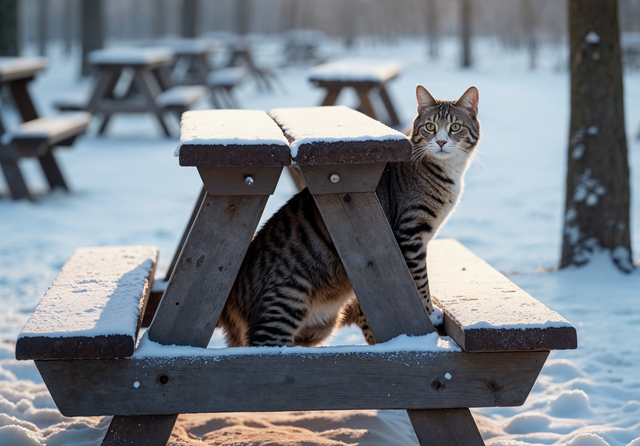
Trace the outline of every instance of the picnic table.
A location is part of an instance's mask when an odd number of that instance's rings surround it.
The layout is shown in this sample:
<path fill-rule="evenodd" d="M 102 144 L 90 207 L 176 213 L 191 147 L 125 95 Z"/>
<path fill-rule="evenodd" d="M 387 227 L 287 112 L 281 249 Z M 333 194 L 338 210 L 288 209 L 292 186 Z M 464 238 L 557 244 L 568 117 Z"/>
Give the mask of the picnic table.
<path fill-rule="evenodd" d="M 33 359 L 59 410 L 66 416 L 115 415 L 102 444 L 166 444 L 179 413 L 303 410 L 406 409 L 422 446 L 484 445 L 468 407 L 523 405 L 551 349 L 577 348 L 576 329 L 557 313 L 544 306 L 454 240 L 435 240 L 430 243 L 428 263 L 434 301 L 444 312 L 444 332 L 456 341 L 437 335 L 374 191 L 387 161 L 410 161 L 411 145 L 404 135 L 344 106 L 305 109 L 276 109 L 269 113 L 247 110 L 192 111 L 184 114 L 178 158 L 180 165 L 196 167 L 205 187 L 158 307 L 152 311 L 148 305 L 159 250 L 149 246 L 80 248 L 73 254 L 22 330 L 16 344 L 16 359 Z M 372 346 L 206 349 L 264 209 L 284 167 L 294 162 L 306 182 L 348 275 L 378 344 Z M 137 345 L 138 333 L 145 312 L 153 311 L 151 326 Z"/>
<path fill-rule="evenodd" d="M 98 133 L 103 134 L 113 114 L 118 113 L 154 113 L 162 129 L 167 136 L 172 136 L 164 118 L 165 112 L 174 112 L 179 116 L 193 104 L 204 97 L 207 92 L 206 87 L 197 85 L 185 86 L 175 86 L 169 68 L 174 61 L 174 52 L 168 48 L 112 48 L 90 52 L 89 60 L 97 72 L 97 78 L 89 97 L 75 97 L 59 101 L 56 106 L 62 110 L 85 110 L 103 117 Z M 117 88 L 123 77 L 129 79 L 124 92 Z"/>
<path fill-rule="evenodd" d="M 0 57 L 0 87 L 7 86 L 23 122 L 17 129 L 8 129 L 0 117 L 0 164 L 13 199 L 25 198 L 35 201 L 34 196 L 28 188 L 18 164 L 19 159 L 36 156 L 49 185 L 52 190 L 58 187 L 65 190 L 69 189 L 53 153 L 54 146 L 71 146 L 76 137 L 84 132 L 91 119 L 90 113 L 79 113 L 65 116 L 40 118 L 37 112 L 27 86 L 46 66 L 45 58 Z"/>
<path fill-rule="evenodd" d="M 401 67 L 398 63 L 373 60 L 349 59 L 342 59 L 318 65 L 312 68 L 309 75 L 309 79 L 315 86 L 326 89 L 326 95 L 321 105 L 326 106 L 334 105 L 341 91 L 345 88 L 353 88 L 357 94 L 360 102 L 359 110 L 374 119 L 378 119 L 370 95 L 376 91 L 382 100 L 392 126 L 400 126 L 400 121 L 386 88 L 387 83 L 397 77 L 401 71 Z"/>

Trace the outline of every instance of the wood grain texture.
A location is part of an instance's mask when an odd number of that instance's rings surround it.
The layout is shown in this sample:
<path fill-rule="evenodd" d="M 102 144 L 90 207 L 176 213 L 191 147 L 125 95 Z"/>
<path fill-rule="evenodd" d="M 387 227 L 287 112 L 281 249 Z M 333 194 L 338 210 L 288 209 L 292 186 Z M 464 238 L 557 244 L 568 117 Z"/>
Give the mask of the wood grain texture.
<path fill-rule="evenodd" d="M 208 343 L 227 298 L 247 249 L 256 229 L 269 196 L 216 196 L 208 195 L 204 201 L 189 234 L 149 330 L 149 339 L 159 343 L 205 347 Z"/>
<path fill-rule="evenodd" d="M 408 140 L 400 140 L 374 141 L 371 140 L 367 141 L 355 141 L 321 142 L 310 143 L 299 146 L 297 155 L 294 159 L 297 164 L 304 165 L 345 164 L 392 162 L 401 161 L 409 161 L 411 157 L 412 146 Z"/>
<path fill-rule="evenodd" d="M 549 352 L 521 352 L 470 354 L 462 352 L 372 352 L 370 347 L 363 346 L 362 351 L 337 353 L 219 356 L 155 357 L 84 361 L 36 361 L 37 366 L 59 409 L 65 416 L 134 415 L 249 411 L 380 409 L 413 409 L 511 406 L 523 404 L 547 357 Z M 164 385 L 160 380 L 161 376 L 168 377 Z M 444 377 L 449 372 L 451 380 Z"/>
<path fill-rule="evenodd" d="M 366 164 L 354 164 L 318 165 L 304 166 L 296 165 L 297 170 L 301 173 L 307 186 L 312 194 L 344 193 L 357 192 L 370 192 L 374 191 L 384 170 L 386 163 L 368 163 Z M 340 179 L 337 183 L 333 183 L 329 178 L 334 174 L 339 175 Z"/>
<path fill-rule="evenodd" d="M 114 417 L 101 444 L 104 446 L 120 446 L 124 445 L 147 446 L 153 446 L 166 445 L 170 437 L 171 432 L 178 416 L 179 415 L 152 415 L 140 416 Z"/>
<path fill-rule="evenodd" d="M 444 330 L 466 351 L 501 351 L 573 349 L 577 348 L 577 336 L 575 328 L 557 313 L 551 310 L 525 292 L 504 276 L 458 242 L 451 239 L 436 239 L 429 243 L 427 261 L 431 293 L 435 303 L 444 311 Z"/>
<path fill-rule="evenodd" d="M 283 167 L 290 165 L 290 151 L 289 146 L 285 145 L 266 144 L 246 145 L 189 145 L 181 145 L 179 157 L 179 165 L 184 166 L 209 167 Z"/>
<path fill-rule="evenodd" d="M 433 410 L 427 409 L 411 409 L 407 411 L 412 425 L 420 441 L 420 446 L 483 446 L 484 442 L 468 408 L 460 408 L 456 409 L 450 408 L 448 409 Z"/>
<path fill-rule="evenodd" d="M 198 167 L 198 171 L 200 175 L 207 192 L 211 195 L 270 195 L 274 192 L 283 169 L 282 167 L 262 167 L 248 166 L 246 167 Z M 244 181 L 248 177 L 253 178 L 253 183 L 249 185 Z"/>
<path fill-rule="evenodd" d="M 315 195 L 314 199 L 317 205 L 343 263 L 357 297 L 370 325 L 377 343 L 387 341 L 401 334 L 422 335 L 435 331 L 422 303 L 418 292 L 396 240 L 374 192 L 360 193 Z"/>

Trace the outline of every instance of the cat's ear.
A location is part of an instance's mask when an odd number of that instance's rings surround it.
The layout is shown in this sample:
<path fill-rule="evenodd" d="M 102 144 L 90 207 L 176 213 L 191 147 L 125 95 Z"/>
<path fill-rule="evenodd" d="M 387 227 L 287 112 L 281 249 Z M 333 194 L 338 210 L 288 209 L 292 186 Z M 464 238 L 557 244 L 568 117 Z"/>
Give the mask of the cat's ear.
<path fill-rule="evenodd" d="M 427 90 L 426 88 L 421 85 L 417 85 L 416 90 L 416 94 L 418 106 L 418 113 L 420 113 L 427 108 L 437 105 L 437 101 L 433 97 Z"/>
<path fill-rule="evenodd" d="M 475 86 L 472 86 L 465 91 L 465 92 L 454 104 L 458 106 L 464 107 L 474 118 L 478 112 L 479 92 Z"/>

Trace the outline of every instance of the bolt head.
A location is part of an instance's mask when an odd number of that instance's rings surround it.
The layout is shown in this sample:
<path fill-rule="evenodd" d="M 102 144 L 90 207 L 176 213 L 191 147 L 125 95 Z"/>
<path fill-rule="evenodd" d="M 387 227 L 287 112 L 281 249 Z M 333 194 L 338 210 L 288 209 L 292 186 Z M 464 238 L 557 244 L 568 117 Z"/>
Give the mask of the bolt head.
<path fill-rule="evenodd" d="M 252 176 L 248 176 L 246 177 L 245 178 L 245 184 L 251 186 L 249 185 L 253 185 L 254 181 L 253 177 Z"/>
<path fill-rule="evenodd" d="M 335 174 L 330 175 L 330 177 L 329 178 L 332 183 L 338 183 L 340 181 L 340 177 L 339 175 L 334 173 Z"/>

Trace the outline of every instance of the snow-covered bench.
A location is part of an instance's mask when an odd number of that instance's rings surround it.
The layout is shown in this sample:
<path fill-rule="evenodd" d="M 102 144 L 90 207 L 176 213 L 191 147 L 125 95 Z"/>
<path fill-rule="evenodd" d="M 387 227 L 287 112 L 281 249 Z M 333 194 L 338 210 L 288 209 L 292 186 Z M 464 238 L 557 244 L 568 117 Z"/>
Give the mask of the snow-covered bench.
<path fill-rule="evenodd" d="M 191 85 L 187 86 L 174 86 L 156 96 L 156 104 L 160 107 L 166 110 L 176 112 L 180 116 L 192 105 L 203 98 L 207 95 L 208 89 L 204 86 Z"/>
<path fill-rule="evenodd" d="M 33 198 L 20 171 L 17 161 L 21 158 L 30 157 L 37 157 L 41 160 L 46 177 L 51 188 L 60 187 L 68 189 L 67 185 L 56 163 L 52 150 L 56 146 L 71 146 L 77 137 L 84 133 L 92 118 L 92 114 L 85 112 L 80 112 L 61 116 L 37 118 L 24 123 L 14 130 L 3 134 L 0 140 L 0 159 L 9 188 L 14 198 Z"/>
<path fill-rule="evenodd" d="M 208 74 L 208 83 L 212 90 L 212 94 L 214 94 L 221 105 L 230 108 L 240 108 L 233 94 L 233 89 L 238 86 L 247 78 L 249 74 L 246 68 L 242 66 L 238 67 L 231 67 L 215 69 Z"/>
<path fill-rule="evenodd" d="M 326 95 L 321 105 L 325 106 L 334 105 L 343 88 L 353 88 L 359 97 L 361 111 L 372 118 L 377 119 L 377 114 L 370 97 L 371 91 L 377 91 L 380 95 L 392 126 L 396 127 L 400 125 L 400 121 L 386 88 L 386 84 L 397 77 L 401 71 L 401 67 L 398 63 L 374 60 L 352 59 L 342 59 L 318 65 L 311 69 L 309 79 L 316 87 L 326 88 Z"/>
<path fill-rule="evenodd" d="M 305 109 L 280 109 L 269 112 L 237 110 L 192 111 L 184 113 L 178 154 L 180 165 L 197 167 L 207 192 L 200 202 L 149 330 L 135 349 L 105 360 L 102 335 L 126 334 L 128 345 L 135 339 L 153 272 L 154 249 L 114 257 L 114 263 L 94 248 L 75 254 L 27 323 L 17 343 L 17 357 L 34 360 L 58 408 L 67 416 L 115 415 L 103 444 L 134 443 L 152 438 L 158 445 L 167 440 L 178 413 L 241 411 L 375 409 L 407 409 L 421 444 L 477 446 L 483 443 L 467 407 L 523 405 L 551 349 L 577 348 L 574 326 L 524 292 L 453 239 L 431 241 L 428 264 L 433 296 L 444 312 L 444 338 L 433 329 L 374 191 L 386 162 L 409 160 L 411 147 L 404 135 L 343 106 Z M 352 283 L 378 344 L 323 348 L 265 348 L 205 349 L 264 209 L 283 169 L 294 160 L 311 192 Z M 69 349 L 78 358 L 95 360 L 62 359 L 56 348 L 37 355 L 23 346 L 37 338 L 51 346 L 60 336 L 79 338 Z M 78 303 L 79 296 L 89 297 L 94 293 L 102 297 L 89 308 Z"/>

